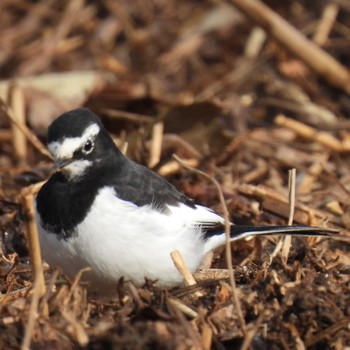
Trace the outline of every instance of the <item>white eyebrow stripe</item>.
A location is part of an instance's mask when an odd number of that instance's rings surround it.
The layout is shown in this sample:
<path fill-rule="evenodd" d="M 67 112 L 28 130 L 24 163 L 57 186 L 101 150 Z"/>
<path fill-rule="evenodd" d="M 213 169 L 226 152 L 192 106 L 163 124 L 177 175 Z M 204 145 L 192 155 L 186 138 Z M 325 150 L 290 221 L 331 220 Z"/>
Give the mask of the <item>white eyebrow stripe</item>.
<path fill-rule="evenodd" d="M 48 149 L 55 159 L 69 159 L 73 157 L 74 152 L 78 149 L 90 139 L 95 137 L 100 131 L 100 127 L 96 124 L 92 124 L 86 128 L 82 136 L 80 137 L 76 137 L 66 138 L 61 142 L 55 141 L 48 144 Z"/>

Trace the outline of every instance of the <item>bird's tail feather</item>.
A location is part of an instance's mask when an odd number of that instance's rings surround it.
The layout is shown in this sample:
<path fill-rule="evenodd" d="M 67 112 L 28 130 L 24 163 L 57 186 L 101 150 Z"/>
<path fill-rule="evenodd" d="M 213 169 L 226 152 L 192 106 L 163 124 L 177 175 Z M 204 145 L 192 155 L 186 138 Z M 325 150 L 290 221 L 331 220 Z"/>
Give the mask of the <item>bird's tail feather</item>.
<path fill-rule="evenodd" d="M 301 236 L 308 237 L 306 236 L 327 237 L 334 237 L 334 234 L 339 233 L 337 230 L 329 228 L 318 227 L 302 226 L 264 226 L 242 225 L 236 225 L 232 224 L 230 228 L 230 240 L 231 242 L 255 236 Z M 218 230 L 208 238 L 204 248 L 205 252 L 207 252 L 217 248 L 225 243 L 226 239 L 222 229 L 220 234 Z"/>
<path fill-rule="evenodd" d="M 319 236 L 328 237 L 338 232 L 337 230 L 329 228 L 316 227 L 304 226 L 261 226 L 239 225 L 232 225 L 230 233 L 231 241 L 234 241 L 254 236 L 271 236 L 276 235 L 303 236 Z"/>

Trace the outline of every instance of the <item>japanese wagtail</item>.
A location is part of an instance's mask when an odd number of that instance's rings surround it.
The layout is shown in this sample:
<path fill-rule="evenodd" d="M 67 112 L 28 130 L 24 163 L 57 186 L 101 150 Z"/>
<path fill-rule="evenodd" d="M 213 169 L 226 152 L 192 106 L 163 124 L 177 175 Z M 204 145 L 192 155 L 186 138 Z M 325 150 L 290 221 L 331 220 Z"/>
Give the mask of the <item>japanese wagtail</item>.
<path fill-rule="evenodd" d="M 62 114 L 48 128 L 48 148 L 55 160 L 55 171 L 39 192 L 36 201 L 40 241 L 44 259 L 53 267 L 60 267 L 71 279 L 82 269 L 88 267 L 92 270 L 83 275 L 94 289 L 101 290 L 115 286 L 121 277 L 140 285 L 147 279 L 154 280 L 162 287 L 172 287 L 182 282 L 183 278 L 174 265 L 170 253 L 176 250 L 180 252 L 190 271 L 194 272 L 199 266 L 204 255 L 225 243 L 224 219 L 209 208 L 197 204 L 156 173 L 124 156 L 117 147 L 97 116 L 88 109 L 81 108 Z M 327 236 L 336 231 L 327 228 L 300 226 L 241 226 L 230 223 L 231 241 L 253 236 L 285 235 L 306 236 Z"/>

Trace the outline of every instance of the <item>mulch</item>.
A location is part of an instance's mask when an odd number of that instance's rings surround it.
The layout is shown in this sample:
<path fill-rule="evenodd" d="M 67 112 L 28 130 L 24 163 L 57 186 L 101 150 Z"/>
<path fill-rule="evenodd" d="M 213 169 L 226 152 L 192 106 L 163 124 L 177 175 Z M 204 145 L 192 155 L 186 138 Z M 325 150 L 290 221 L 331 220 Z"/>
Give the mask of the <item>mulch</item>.
<path fill-rule="evenodd" d="M 347 66 L 350 59 L 350 7 L 346 1 L 265 1 L 270 10 L 254 0 L 248 9 L 243 1 L 133 1 L 3 0 L 0 5 L 0 116 L 0 349 L 299 349 L 344 349 L 350 346 L 350 233 L 349 177 L 350 131 L 350 77 Z M 296 174 L 293 222 L 297 224 L 332 227 L 340 231 L 340 239 L 294 237 L 289 244 L 277 237 L 235 242 L 231 247 L 235 286 L 230 282 L 224 247 L 215 252 L 210 265 L 195 274 L 196 285 L 160 290 L 153 281 L 146 281 L 144 286 L 136 287 L 124 280 L 119 282 L 117 295 L 111 300 L 94 300 L 82 286 L 45 266 L 46 295 L 37 299 L 27 242 L 27 212 L 21 197 L 23 189 L 48 178 L 52 164 L 44 145 L 47 127 L 61 112 L 86 105 L 99 115 L 119 146 L 131 158 L 151 167 L 192 198 L 223 215 L 224 211 L 214 179 L 218 181 L 231 219 L 237 224 L 287 224 L 291 210 L 289 170 L 295 168 Z M 189 166 L 207 173 L 207 177 L 178 164 L 173 153 Z"/>

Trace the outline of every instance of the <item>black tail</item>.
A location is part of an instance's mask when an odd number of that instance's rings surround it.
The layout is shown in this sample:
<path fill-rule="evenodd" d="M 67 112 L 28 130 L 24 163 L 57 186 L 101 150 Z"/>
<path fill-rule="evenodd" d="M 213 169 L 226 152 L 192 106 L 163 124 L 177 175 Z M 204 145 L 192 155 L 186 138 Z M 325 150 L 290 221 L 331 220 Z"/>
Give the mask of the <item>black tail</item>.
<path fill-rule="evenodd" d="M 329 237 L 338 232 L 337 230 L 329 228 L 316 227 L 302 226 L 264 226 L 242 225 L 232 225 L 230 234 L 231 238 L 231 241 L 239 240 L 240 239 L 255 236 L 289 235 L 292 236 L 318 236 Z"/>

